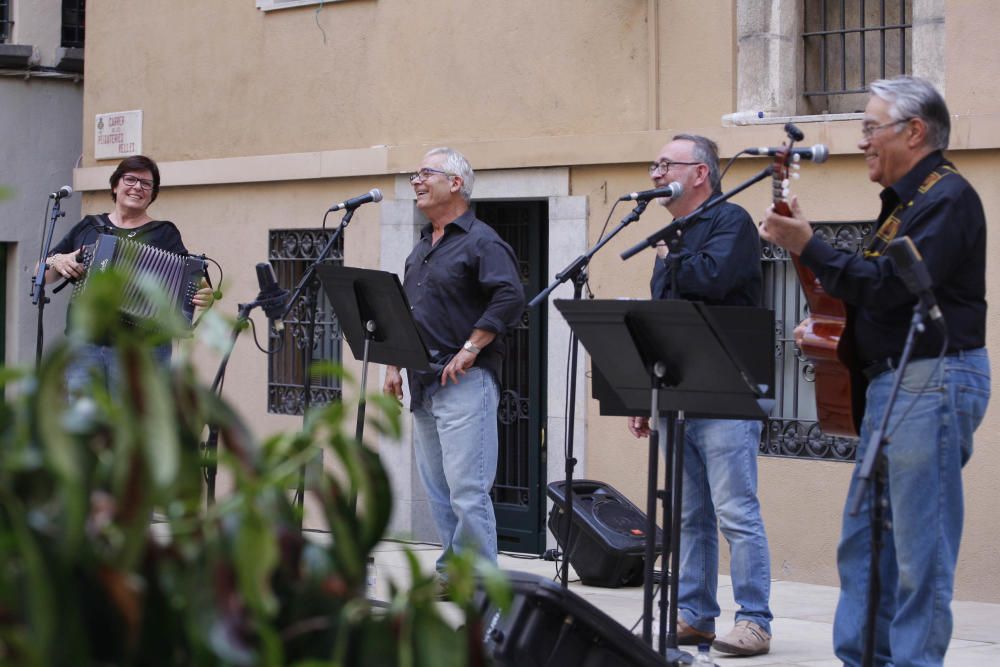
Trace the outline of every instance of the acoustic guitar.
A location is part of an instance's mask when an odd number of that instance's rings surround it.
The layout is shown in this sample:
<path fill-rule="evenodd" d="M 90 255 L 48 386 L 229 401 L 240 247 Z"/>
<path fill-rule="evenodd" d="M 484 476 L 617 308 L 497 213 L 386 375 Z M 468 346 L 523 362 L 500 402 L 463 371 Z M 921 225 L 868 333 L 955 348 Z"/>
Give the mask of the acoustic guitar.
<path fill-rule="evenodd" d="M 855 356 L 850 328 L 850 312 L 843 302 L 827 293 L 813 272 L 802 263 L 798 254 L 790 254 L 809 309 L 809 316 L 803 322 L 805 333 L 800 348 L 804 356 L 813 363 L 815 370 L 815 396 L 818 422 L 824 434 L 845 437 L 858 437 L 864 409 L 865 381 Z M 789 144 L 775 156 L 772 175 L 773 201 L 775 212 L 785 216 L 792 216 L 788 202 L 790 171 L 796 168 L 799 156 L 794 155 Z"/>

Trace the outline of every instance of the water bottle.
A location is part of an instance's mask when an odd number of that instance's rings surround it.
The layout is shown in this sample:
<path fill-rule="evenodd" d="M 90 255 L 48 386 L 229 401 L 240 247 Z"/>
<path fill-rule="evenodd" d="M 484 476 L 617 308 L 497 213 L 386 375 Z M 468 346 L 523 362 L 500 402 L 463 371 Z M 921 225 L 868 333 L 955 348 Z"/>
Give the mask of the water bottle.
<path fill-rule="evenodd" d="M 724 127 L 747 125 L 764 118 L 766 113 L 763 111 L 739 111 L 734 113 L 724 114 L 721 118 L 721 122 Z"/>
<path fill-rule="evenodd" d="M 708 644 L 700 644 L 698 647 L 698 652 L 692 662 L 692 667 L 715 667 L 715 664 L 711 658 L 709 646 Z"/>

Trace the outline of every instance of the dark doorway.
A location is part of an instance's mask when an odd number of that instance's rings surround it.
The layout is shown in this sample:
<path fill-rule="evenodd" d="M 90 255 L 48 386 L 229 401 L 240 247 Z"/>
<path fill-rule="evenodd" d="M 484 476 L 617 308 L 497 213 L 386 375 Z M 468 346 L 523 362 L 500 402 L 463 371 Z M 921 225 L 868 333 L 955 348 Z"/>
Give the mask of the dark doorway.
<path fill-rule="evenodd" d="M 546 328 L 543 307 L 524 312 L 520 325 L 509 333 L 507 339 L 508 356 L 504 364 L 499 411 L 499 454 L 497 474 L 492 493 L 497 519 L 498 545 L 501 550 L 537 554 L 544 552 L 546 539 L 544 521 L 546 474 L 545 414 L 546 398 L 546 363 L 545 356 Z M 529 300 L 547 284 L 548 201 L 498 201 L 475 203 L 476 216 L 494 228 L 513 249 L 518 259 L 526 296 Z"/>

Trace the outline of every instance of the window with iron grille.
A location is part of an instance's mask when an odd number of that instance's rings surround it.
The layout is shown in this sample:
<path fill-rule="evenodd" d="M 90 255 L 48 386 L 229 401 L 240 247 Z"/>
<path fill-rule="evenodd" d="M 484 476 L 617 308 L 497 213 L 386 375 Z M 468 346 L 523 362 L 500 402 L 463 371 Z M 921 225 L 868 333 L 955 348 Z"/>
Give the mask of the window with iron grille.
<path fill-rule="evenodd" d="M 811 361 L 802 356 L 795 343 L 793 334 L 795 326 L 808 315 L 808 307 L 789 254 L 778 246 L 762 243 L 764 285 L 764 306 L 775 311 L 775 406 L 761 437 L 760 454 L 783 457 L 852 461 L 855 456 L 857 440 L 825 435 L 817 422 L 814 383 L 815 369 Z M 870 241 L 875 225 L 870 221 L 814 223 L 815 233 L 835 247 L 859 252 Z"/>
<path fill-rule="evenodd" d="M 85 0 L 62 0 L 62 27 L 61 46 L 68 48 L 83 48 L 84 44 L 85 9 Z"/>
<path fill-rule="evenodd" d="M 312 362 L 323 360 L 340 363 L 342 359 L 342 334 L 332 308 L 317 280 L 313 288 L 317 296 L 314 308 L 300 298 L 284 320 L 284 332 L 270 338 L 269 349 L 272 353 L 269 357 L 267 410 L 271 413 L 295 415 L 303 414 L 306 371 L 304 366 L 310 326 L 314 327 Z M 288 229 L 269 231 L 269 260 L 274 268 L 278 284 L 290 290 L 298 283 L 307 268 L 320 254 L 334 234 L 335 229 Z M 341 384 L 339 378 L 313 375 L 311 379 L 310 405 L 322 405 L 341 399 Z M 343 265 L 342 239 L 338 239 L 326 261 L 338 265 Z"/>
<path fill-rule="evenodd" d="M 0 43 L 5 43 L 9 40 L 12 24 L 10 20 L 10 0 L 0 0 Z"/>
<path fill-rule="evenodd" d="M 804 0 L 802 21 L 803 71 L 802 114 L 847 113 L 862 111 L 867 101 L 866 87 L 873 80 L 912 73 L 912 0 Z"/>

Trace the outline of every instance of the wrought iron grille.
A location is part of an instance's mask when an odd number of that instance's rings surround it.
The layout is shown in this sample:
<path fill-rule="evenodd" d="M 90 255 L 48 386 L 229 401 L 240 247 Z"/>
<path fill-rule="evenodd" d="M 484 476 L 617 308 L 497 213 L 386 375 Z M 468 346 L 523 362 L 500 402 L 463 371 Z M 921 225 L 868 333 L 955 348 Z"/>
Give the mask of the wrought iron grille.
<path fill-rule="evenodd" d="M 80 48 L 84 47 L 85 8 L 86 0 L 62 0 L 62 29 L 61 46 L 69 48 L 73 47 Z"/>
<path fill-rule="evenodd" d="M 268 402 L 267 408 L 269 413 L 303 415 L 305 377 L 304 362 L 310 324 L 315 327 L 312 361 L 324 360 L 340 363 L 342 358 L 342 334 L 332 309 L 320 285 L 315 281 L 314 289 L 317 296 L 315 309 L 311 309 L 304 299 L 299 299 L 284 321 L 284 332 L 269 339 Z M 275 270 L 278 283 L 289 289 L 298 283 L 307 268 L 319 255 L 334 233 L 332 229 L 289 229 L 269 231 L 269 259 Z M 310 403 L 315 406 L 341 399 L 341 384 L 338 378 L 314 375 L 311 379 Z M 343 265 L 342 238 L 338 240 L 329 256 L 331 264 Z"/>
<path fill-rule="evenodd" d="M 507 352 L 500 381 L 500 406 L 497 412 L 500 445 L 497 466 L 497 473 L 492 492 L 493 500 L 498 507 L 504 505 L 513 508 L 527 508 L 533 501 L 537 503 L 538 479 L 538 424 L 532 421 L 532 396 L 541 390 L 537 385 L 540 359 L 534 358 L 539 352 L 532 344 L 532 327 L 541 325 L 537 320 L 540 309 L 534 312 L 525 309 L 519 324 L 507 333 L 505 341 Z M 545 204 L 537 202 L 477 202 L 475 215 L 494 228 L 503 240 L 510 244 L 517 258 L 519 271 L 527 293 L 538 290 L 532 284 L 532 266 L 536 273 L 541 272 L 540 248 L 532 239 L 538 225 L 544 225 Z M 533 387 L 532 374 L 536 375 Z"/>
<path fill-rule="evenodd" d="M 508 332 L 505 341 L 507 355 L 502 369 L 500 402 L 498 410 L 499 442 L 498 470 L 492 493 L 495 503 L 509 503 L 525 506 L 528 502 L 529 447 L 532 437 L 529 427 L 529 387 L 528 342 L 530 312 L 526 310 L 517 326 Z M 521 219 L 514 219 L 518 209 L 509 209 L 499 220 L 491 221 L 491 225 L 513 249 L 518 260 L 519 272 L 524 283 L 528 282 L 528 242 L 527 225 Z"/>
<path fill-rule="evenodd" d="M 762 249 L 764 281 L 764 306 L 775 310 L 775 398 L 776 404 L 773 414 L 761 436 L 760 455 L 849 461 L 855 459 L 856 439 L 824 435 L 816 420 L 813 363 L 801 356 L 793 337 L 793 329 L 809 312 L 788 252 L 779 247 L 764 243 Z M 869 221 L 815 223 L 815 232 L 835 247 L 859 252 L 874 234 L 874 223 Z"/>
<path fill-rule="evenodd" d="M 869 81 L 907 73 L 911 70 L 911 32 L 912 0 L 804 0 L 803 5 L 803 40 L 804 72 L 803 95 L 808 99 L 814 97 L 840 98 L 865 92 Z M 813 113 L 823 110 L 840 112 L 857 110 L 853 108 L 836 108 L 838 99 L 827 99 L 827 105 L 835 108 L 812 109 Z"/>
<path fill-rule="evenodd" d="M 10 0 L 0 0 L 0 43 L 6 43 L 10 37 L 12 23 L 10 20 Z"/>

